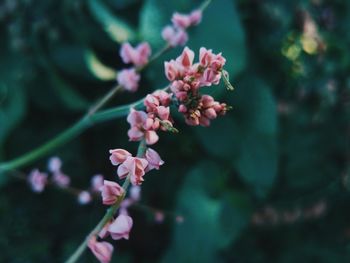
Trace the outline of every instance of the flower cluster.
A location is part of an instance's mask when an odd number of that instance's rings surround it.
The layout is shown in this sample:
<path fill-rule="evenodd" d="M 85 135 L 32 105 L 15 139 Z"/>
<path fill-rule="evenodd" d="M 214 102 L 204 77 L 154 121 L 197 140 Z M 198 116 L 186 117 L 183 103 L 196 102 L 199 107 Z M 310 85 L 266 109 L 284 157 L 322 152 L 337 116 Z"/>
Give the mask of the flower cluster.
<path fill-rule="evenodd" d="M 132 109 L 130 113 L 127 118 L 127 120 L 131 127 L 129 128 L 128 134 L 130 141 L 139 141 L 145 139 L 147 144 L 151 145 L 157 142 L 159 138 L 157 134 L 157 130 L 161 130 L 165 131 L 170 130 L 174 130 L 173 125 L 173 121 L 170 115 L 170 104 L 172 95 L 164 91 L 160 90 L 148 95 L 147 95 L 144 101 L 144 104 L 146 108 L 146 112 L 142 111 L 137 111 Z"/>
<path fill-rule="evenodd" d="M 163 39 L 172 47 L 185 45 L 188 40 L 188 35 L 186 31 L 188 27 L 196 25 L 200 23 L 202 18 L 202 11 L 200 10 L 195 10 L 190 13 L 191 14 L 186 14 L 174 13 L 171 20 L 172 21 L 172 25 L 168 25 L 163 29 L 162 34 Z"/>
<path fill-rule="evenodd" d="M 212 51 L 202 47 L 199 53 L 199 63 L 193 63 L 195 53 L 186 46 L 181 55 L 176 60 L 172 60 L 164 63 L 165 69 L 165 74 L 169 81 L 171 81 L 170 88 L 176 98 L 179 105 L 177 110 L 185 116 L 186 123 L 190 125 L 195 125 L 210 126 L 210 120 L 214 119 L 219 115 L 225 114 L 228 108 L 226 104 L 217 102 L 210 95 L 201 95 L 198 90 L 202 87 L 220 84 L 219 83 L 223 73 L 223 67 L 226 61 L 224 57 L 220 54 L 214 54 Z"/>

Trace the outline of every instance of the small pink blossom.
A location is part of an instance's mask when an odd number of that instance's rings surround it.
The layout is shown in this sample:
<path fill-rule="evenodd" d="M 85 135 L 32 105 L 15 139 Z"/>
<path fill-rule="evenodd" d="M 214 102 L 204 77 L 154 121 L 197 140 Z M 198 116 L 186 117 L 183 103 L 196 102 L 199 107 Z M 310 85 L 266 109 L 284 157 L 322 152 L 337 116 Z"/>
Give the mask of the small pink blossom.
<path fill-rule="evenodd" d="M 187 47 L 185 47 L 182 53 L 176 60 L 179 64 L 186 68 L 188 68 L 192 66 L 194 58 L 194 52 L 190 49 Z"/>
<path fill-rule="evenodd" d="M 128 136 L 131 142 L 132 141 L 139 141 L 144 138 L 145 138 L 147 144 L 151 145 L 157 142 L 159 138 L 155 130 L 153 130 L 153 126 L 154 122 L 152 119 L 149 119 L 146 113 L 142 111 L 131 110 L 127 118 L 127 120 L 131 127 L 128 131 Z"/>
<path fill-rule="evenodd" d="M 109 235 L 108 229 L 110 225 L 113 221 L 114 220 L 109 220 L 111 221 L 108 221 L 100 231 L 98 234 L 98 236 L 102 239 L 107 238 Z"/>
<path fill-rule="evenodd" d="M 148 164 L 147 160 L 143 158 L 133 157 L 128 157 L 124 163 L 123 163 L 119 166 L 117 171 L 118 175 L 121 179 L 125 178 L 129 173 L 130 175 L 130 180 L 133 185 L 140 185 L 144 181 L 143 177 L 145 174 L 145 170 Z"/>
<path fill-rule="evenodd" d="M 104 178 L 103 175 L 97 174 L 98 175 L 94 175 L 91 180 L 91 187 L 92 191 L 99 192 L 101 188 L 102 187 L 104 182 Z"/>
<path fill-rule="evenodd" d="M 108 263 L 111 261 L 112 255 L 114 249 L 112 245 L 109 243 L 104 241 L 100 242 L 99 243 L 96 239 L 96 237 L 93 237 L 89 240 L 88 245 L 88 246 L 92 252 L 99 261 L 101 263 Z"/>
<path fill-rule="evenodd" d="M 165 217 L 164 213 L 160 211 L 156 211 L 154 215 L 154 218 L 157 223 L 161 223 L 163 222 Z"/>
<path fill-rule="evenodd" d="M 168 25 L 162 30 L 162 38 L 172 47 L 181 46 L 185 45 L 188 40 L 188 35 L 184 29 Z"/>
<path fill-rule="evenodd" d="M 132 63 L 136 66 L 142 66 L 148 63 L 149 56 L 151 55 L 151 49 L 148 43 L 146 42 L 142 42 L 144 43 L 140 43 L 137 47 L 133 48 L 129 43 L 124 43 L 121 48 L 120 51 L 120 56 L 121 56 L 124 63 Z"/>
<path fill-rule="evenodd" d="M 108 230 L 112 238 L 112 239 L 117 240 L 124 238 L 125 239 L 129 239 L 129 234 L 131 230 L 133 223 L 132 217 L 125 215 L 122 214 L 118 216 L 110 226 L 109 224 Z"/>
<path fill-rule="evenodd" d="M 65 188 L 69 186 L 70 182 L 70 177 L 61 172 L 55 172 L 52 177 L 52 179 L 53 183 L 62 188 Z"/>
<path fill-rule="evenodd" d="M 30 173 L 28 179 L 28 181 L 33 191 L 39 193 L 43 191 L 48 181 L 48 177 L 46 173 L 42 173 L 37 169 L 30 171 Z"/>
<path fill-rule="evenodd" d="M 145 157 L 148 162 L 148 170 L 157 169 L 157 171 L 160 167 L 160 166 L 164 164 L 164 162 L 160 157 L 158 153 L 154 150 L 150 148 L 149 148 L 146 150 Z"/>
<path fill-rule="evenodd" d="M 101 189 L 101 193 L 104 205 L 112 205 L 116 202 L 118 198 L 124 194 L 124 189 L 117 183 L 112 181 L 104 180 L 104 184 Z"/>
<path fill-rule="evenodd" d="M 138 83 L 140 79 L 140 75 L 138 74 L 134 68 L 130 68 L 132 69 L 124 69 L 119 72 L 118 71 L 117 78 L 118 84 L 120 85 L 127 90 L 133 92 L 137 91 L 138 87 Z"/>
<path fill-rule="evenodd" d="M 110 159 L 113 165 L 117 165 L 116 166 L 124 162 L 128 156 L 133 156 L 129 152 L 123 149 L 111 149 L 113 150 L 109 150 L 110 155 L 111 153 Z"/>
<path fill-rule="evenodd" d="M 84 205 L 85 205 L 91 202 L 92 201 L 92 197 L 90 193 L 87 191 L 81 191 L 78 196 L 78 200 L 79 204 Z"/>
<path fill-rule="evenodd" d="M 132 185 L 134 186 L 131 186 L 129 193 L 129 197 L 135 202 L 139 201 L 141 198 L 141 187 L 137 185 Z"/>
<path fill-rule="evenodd" d="M 58 172 L 60 171 L 62 164 L 62 162 L 60 158 L 58 157 L 51 157 L 48 162 L 48 170 L 53 173 Z"/>
<path fill-rule="evenodd" d="M 173 24 L 177 27 L 185 29 L 189 27 L 190 26 L 196 25 L 201 22 L 202 14 L 201 10 L 195 10 L 188 14 L 189 15 L 186 14 L 174 13 L 171 20 Z"/>

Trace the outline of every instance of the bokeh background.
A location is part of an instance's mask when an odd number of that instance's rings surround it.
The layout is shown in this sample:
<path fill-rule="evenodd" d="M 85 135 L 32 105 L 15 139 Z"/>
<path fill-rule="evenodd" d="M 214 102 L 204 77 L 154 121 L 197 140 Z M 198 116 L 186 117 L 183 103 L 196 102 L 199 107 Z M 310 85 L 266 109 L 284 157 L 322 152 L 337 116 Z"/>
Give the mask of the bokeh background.
<path fill-rule="evenodd" d="M 207 89 L 218 99 L 232 105 L 233 109 L 225 117 L 215 120 L 209 128 L 187 127 L 179 115 L 175 119 L 180 134 L 163 134 L 155 148 L 166 162 L 161 170 L 148 173 L 142 188 L 142 204 L 167 213 L 163 223 L 156 223 L 153 210 L 136 207 L 129 209 L 135 223 L 130 240 L 116 242 L 113 262 L 282 262 L 349 262 L 350 258 L 350 169 L 350 77 L 350 33 L 350 0 L 212 0 L 199 26 L 190 30 L 189 47 L 197 51 L 201 45 L 224 54 L 235 91 L 229 92 L 222 86 Z M 118 53 L 121 42 L 128 40 L 133 43 L 145 40 L 150 42 L 154 52 L 163 45 L 160 33 L 163 26 L 169 23 L 173 10 L 187 12 L 199 5 L 201 1 L 121 0 L 0 0 L 0 160 L 9 160 L 38 146 L 68 127 L 80 117 L 94 101 L 115 85 L 115 70 L 124 68 Z M 33 193 L 25 182 L 2 175 L 0 197 L 0 262 L 63 262 L 102 216 L 105 210 L 98 199 L 85 207 L 78 204 L 75 197 L 51 186 L 40 194 Z M 136 151 L 137 143 L 128 142 L 126 120 L 122 118 L 95 126 L 53 153 L 63 159 L 63 171 L 71 177 L 73 186 L 88 189 L 92 175 L 101 172 L 107 179 L 116 179 L 116 174 L 108 159 L 108 149 L 124 148 Z M 114 98 L 109 107 L 134 101 L 167 83 L 163 71 L 163 61 L 178 56 L 182 48 L 177 48 L 165 55 L 144 72 L 141 86 L 136 94 L 124 93 Z M 36 167 L 45 171 L 48 157 L 20 169 L 25 173 Z M 80 262 L 96 262 L 91 253 L 85 253 Z M 182 224 L 176 221 L 176 215 L 184 216 Z"/>

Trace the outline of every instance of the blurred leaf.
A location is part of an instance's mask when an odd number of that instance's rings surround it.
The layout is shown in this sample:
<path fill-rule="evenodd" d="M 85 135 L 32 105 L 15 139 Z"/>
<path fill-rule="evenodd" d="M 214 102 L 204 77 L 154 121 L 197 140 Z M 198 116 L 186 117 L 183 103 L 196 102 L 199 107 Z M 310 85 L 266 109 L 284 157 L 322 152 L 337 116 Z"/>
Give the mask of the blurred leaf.
<path fill-rule="evenodd" d="M 210 162 L 202 162 L 189 172 L 183 186 L 178 195 L 177 210 L 179 214 L 183 215 L 184 219 L 184 223 L 175 225 L 174 236 L 172 243 L 163 261 L 166 262 L 223 262 L 218 256 L 219 250 L 234 240 L 242 230 L 246 221 L 245 217 L 240 215 L 240 211 L 241 207 L 237 206 L 233 209 L 234 202 L 227 202 L 227 199 L 217 199 L 211 198 L 205 190 L 209 177 L 212 181 L 216 177 L 222 176 L 222 169 L 214 163 Z M 242 206 L 246 210 L 246 204 Z M 233 212 L 235 217 L 231 217 Z"/>
<path fill-rule="evenodd" d="M 110 68 L 102 63 L 91 50 L 86 50 L 85 53 L 85 60 L 89 70 L 95 77 L 101 80 L 107 81 L 110 80 L 114 80 L 116 77 L 117 71 L 111 68 Z"/>
<path fill-rule="evenodd" d="M 102 0 L 88 0 L 88 4 L 90 11 L 98 22 L 102 25 L 107 34 L 111 37 L 110 38 L 118 43 L 121 43 L 126 41 L 130 41 L 134 40 L 137 36 L 135 30 L 126 22 L 117 16 L 107 9 Z"/>
<path fill-rule="evenodd" d="M 214 120 L 209 129 L 203 128 L 196 129 L 197 134 L 203 145 L 207 149 L 208 153 L 215 155 L 228 161 L 232 167 L 238 170 L 240 176 L 248 185 L 252 187 L 256 195 L 263 197 L 271 187 L 277 174 L 277 122 L 276 107 L 274 99 L 268 87 L 260 80 L 256 78 L 248 77 L 238 84 L 229 101 L 233 104 L 233 110 L 226 115 L 223 119 Z"/>

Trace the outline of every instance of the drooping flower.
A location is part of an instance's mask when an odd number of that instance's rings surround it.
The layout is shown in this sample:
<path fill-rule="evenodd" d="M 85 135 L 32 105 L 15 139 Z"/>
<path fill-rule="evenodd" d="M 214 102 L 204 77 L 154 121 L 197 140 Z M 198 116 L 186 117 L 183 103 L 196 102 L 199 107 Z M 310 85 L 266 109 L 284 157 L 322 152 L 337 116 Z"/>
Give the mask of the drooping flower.
<path fill-rule="evenodd" d="M 148 162 L 146 159 L 137 157 L 127 157 L 127 159 L 119 166 L 117 172 L 120 179 L 126 178 L 127 175 L 130 174 L 130 182 L 134 185 L 140 185 L 144 181 L 143 177 L 145 174 L 145 170 L 148 164 Z"/>
<path fill-rule="evenodd" d="M 37 169 L 35 169 L 31 171 L 28 178 L 28 181 L 33 191 L 39 193 L 43 191 L 48 181 L 48 176 L 46 173 L 42 173 Z"/>
<path fill-rule="evenodd" d="M 129 43 L 124 43 L 121 48 L 120 51 L 120 56 L 121 56 L 124 63 L 132 63 L 136 66 L 142 66 L 148 63 L 149 56 L 151 55 L 151 50 L 150 45 L 146 42 L 142 42 L 144 43 L 140 43 L 137 47 L 133 48 Z"/>
<path fill-rule="evenodd" d="M 112 238 L 112 239 L 117 240 L 124 238 L 125 239 L 129 239 L 129 234 L 131 230 L 133 223 L 133 221 L 131 217 L 126 215 L 120 214 L 114 221 L 114 222 L 109 225 L 108 230 Z"/>
<path fill-rule="evenodd" d="M 114 249 L 112 245 L 109 243 L 105 241 L 99 242 L 96 239 L 96 237 L 92 237 L 88 242 L 88 246 L 92 252 L 99 261 L 101 263 L 108 263 L 111 261 L 112 255 Z"/>
<path fill-rule="evenodd" d="M 104 183 L 101 189 L 101 193 L 103 201 L 103 204 L 108 205 L 112 205 L 116 202 L 118 198 L 124 194 L 124 189 L 117 183 L 112 181 L 104 180 Z"/>
<path fill-rule="evenodd" d="M 133 67 L 129 69 L 124 69 L 117 73 L 117 80 L 118 84 L 122 86 L 125 89 L 131 92 L 133 92 L 137 91 L 138 87 L 138 83 L 140 79 L 140 76 Z"/>
<path fill-rule="evenodd" d="M 164 162 L 160 157 L 158 153 L 154 150 L 150 148 L 149 148 L 146 150 L 145 157 L 148 162 L 148 166 L 147 168 L 148 170 L 157 169 L 157 171 L 160 167 L 160 166 L 164 164 Z"/>
<path fill-rule="evenodd" d="M 124 162 L 128 156 L 133 156 L 129 152 L 123 149 L 111 149 L 113 150 L 109 150 L 110 156 L 110 160 L 112 163 L 112 164 L 117 166 L 118 165 Z"/>

